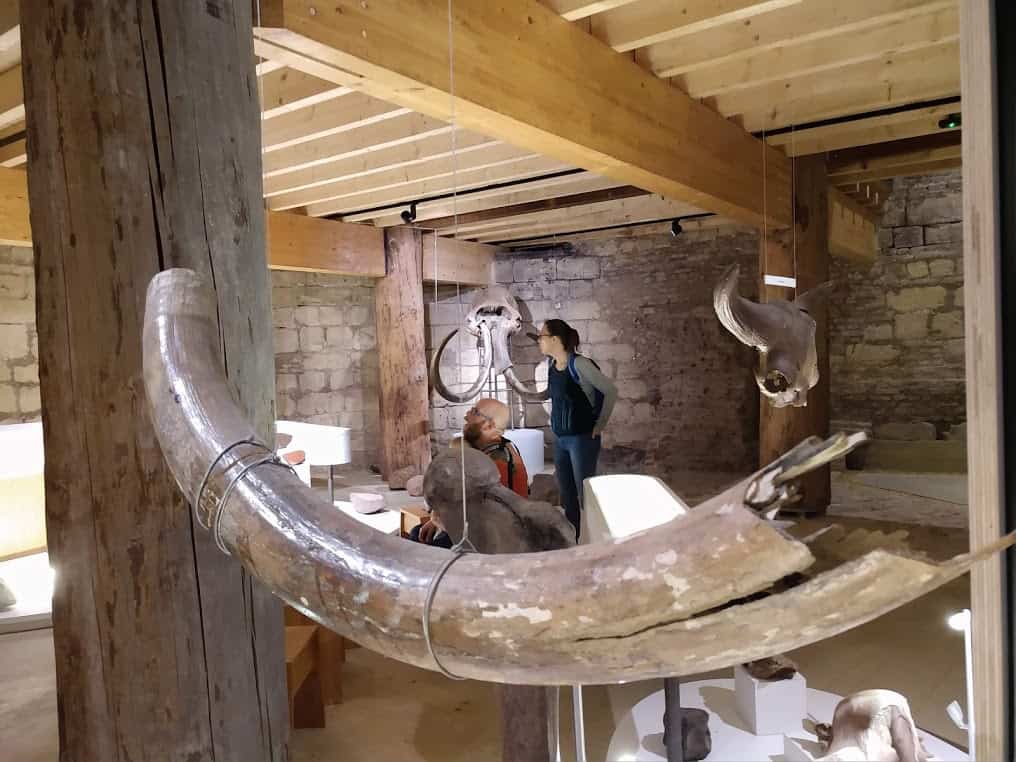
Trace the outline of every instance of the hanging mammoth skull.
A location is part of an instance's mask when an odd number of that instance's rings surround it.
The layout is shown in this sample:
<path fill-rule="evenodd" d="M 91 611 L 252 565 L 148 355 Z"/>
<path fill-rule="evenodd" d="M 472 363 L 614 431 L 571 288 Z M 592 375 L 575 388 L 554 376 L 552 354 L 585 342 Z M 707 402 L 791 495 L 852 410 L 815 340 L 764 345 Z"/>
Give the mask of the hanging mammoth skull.
<path fill-rule="evenodd" d="M 452 402 L 462 403 L 474 398 L 481 390 L 492 370 L 498 374 L 503 374 L 508 384 L 527 401 L 539 401 L 547 398 L 547 392 L 528 388 L 518 379 L 514 371 L 509 349 L 511 336 L 520 331 L 523 321 L 517 303 L 504 287 L 493 286 L 477 291 L 463 325 L 451 331 L 439 345 L 432 358 L 430 368 L 431 385 L 443 398 Z M 460 393 L 452 392 L 440 377 L 440 364 L 444 350 L 453 337 L 462 329 L 479 340 L 480 370 L 474 383 L 465 391 Z"/>
<path fill-rule="evenodd" d="M 779 299 L 762 304 L 745 299 L 737 291 L 739 265 L 729 266 L 714 290 L 714 309 L 722 325 L 742 343 L 758 350 L 761 356 L 755 376 L 760 391 L 776 407 L 807 406 L 807 391 L 817 384 L 819 377 L 816 343 L 816 322 L 811 313 L 829 293 L 832 284 L 828 282 L 810 290 L 791 302 Z"/>

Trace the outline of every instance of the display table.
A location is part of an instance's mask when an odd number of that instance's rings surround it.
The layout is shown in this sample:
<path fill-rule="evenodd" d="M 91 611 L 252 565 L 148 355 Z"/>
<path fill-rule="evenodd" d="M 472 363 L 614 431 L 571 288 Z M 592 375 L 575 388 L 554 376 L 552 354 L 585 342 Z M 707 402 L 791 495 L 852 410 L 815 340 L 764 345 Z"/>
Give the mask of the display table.
<path fill-rule="evenodd" d="M 681 703 L 683 707 L 705 709 L 709 714 L 709 727 L 712 739 L 712 750 L 706 760 L 719 760 L 723 762 L 784 762 L 784 735 L 754 736 L 737 712 L 733 679 L 710 679 L 681 684 Z M 664 692 L 660 690 L 642 699 L 620 720 L 611 740 L 606 758 L 610 760 L 666 762 L 666 754 L 662 741 L 662 721 L 664 709 Z M 807 689 L 808 714 L 820 722 L 831 722 L 836 705 L 843 697 L 823 691 Z M 932 735 L 919 730 L 923 743 L 935 762 L 969 762 L 965 753 Z M 803 718 L 802 725 L 789 735 L 815 756 L 821 756 L 816 737 L 804 726 L 812 724 Z"/>
<path fill-rule="evenodd" d="M 398 511 L 383 510 L 372 514 L 363 514 L 356 511 L 353 507 L 351 502 L 338 500 L 333 503 L 341 511 L 360 522 L 387 534 L 400 535 L 401 519 L 402 513 Z"/>

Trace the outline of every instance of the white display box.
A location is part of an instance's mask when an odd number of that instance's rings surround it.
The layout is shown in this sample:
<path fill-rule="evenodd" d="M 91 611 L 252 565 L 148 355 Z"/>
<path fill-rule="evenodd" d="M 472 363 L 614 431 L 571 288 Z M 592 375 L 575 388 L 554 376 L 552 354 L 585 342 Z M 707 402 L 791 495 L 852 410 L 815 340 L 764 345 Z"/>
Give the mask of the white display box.
<path fill-rule="evenodd" d="M 750 731 L 757 735 L 793 734 L 800 731 L 802 722 L 807 713 L 807 685 L 804 676 L 798 672 L 789 680 L 761 681 L 752 677 L 741 665 L 734 667 L 735 678 L 736 706 L 741 717 L 747 724 Z"/>

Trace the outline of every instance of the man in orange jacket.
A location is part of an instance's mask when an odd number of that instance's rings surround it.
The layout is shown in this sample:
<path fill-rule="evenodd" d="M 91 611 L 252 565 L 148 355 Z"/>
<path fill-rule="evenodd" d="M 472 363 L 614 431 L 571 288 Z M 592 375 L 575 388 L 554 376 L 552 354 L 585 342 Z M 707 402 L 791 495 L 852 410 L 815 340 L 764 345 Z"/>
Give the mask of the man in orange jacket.
<path fill-rule="evenodd" d="M 509 408 L 497 399 L 482 398 L 465 415 L 462 437 L 470 446 L 487 454 L 495 463 L 500 473 L 501 483 L 523 497 L 529 496 L 528 475 L 523 460 L 516 446 L 502 435 L 509 423 Z M 442 545 L 447 537 L 432 520 L 428 519 L 410 534 L 411 539 L 430 544 Z M 452 445 L 457 445 L 454 439 Z"/>

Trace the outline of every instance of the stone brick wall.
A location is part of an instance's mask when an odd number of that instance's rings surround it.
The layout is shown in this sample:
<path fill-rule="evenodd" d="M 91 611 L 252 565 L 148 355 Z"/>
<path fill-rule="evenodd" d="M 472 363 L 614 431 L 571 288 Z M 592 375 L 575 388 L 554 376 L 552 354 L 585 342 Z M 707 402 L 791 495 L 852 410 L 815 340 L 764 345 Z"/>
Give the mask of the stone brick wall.
<path fill-rule="evenodd" d="M 35 305 L 35 288 L 32 250 L 28 248 L 2 246 L 0 250 L 0 425 L 38 420 L 41 416 Z"/>
<path fill-rule="evenodd" d="M 603 470 L 636 470 L 666 478 L 681 470 L 750 470 L 757 456 L 758 397 L 751 373 L 752 354 L 724 331 L 712 313 L 711 288 L 727 265 L 735 261 L 742 264 L 743 294 L 755 296 L 758 248 L 753 232 L 713 231 L 683 233 L 677 240 L 669 236 L 613 239 L 576 244 L 574 248 L 531 256 L 519 253 L 501 255 L 496 262 L 496 276 L 519 301 L 529 331 L 549 317 L 561 317 L 577 329 L 582 340 L 581 351 L 594 359 L 619 387 L 619 398 L 604 438 Z M 459 322 L 472 296 L 444 289 L 436 300 L 430 292 L 427 318 L 431 348 Z M 450 405 L 434 395 L 432 417 L 435 442 L 440 445 L 461 428 L 462 416 L 469 405 Z M 519 376 L 544 386 L 547 368 L 532 340 L 522 337 L 513 350 Z M 503 391 L 498 396 L 511 403 L 516 426 L 543 427 L 551 444 L 546 406 L 524 403 Z M 472 342 L 463 342 L 462 361 L 465 385 L 475 377 L 478 354 Z M 457 377 L 459 355 L 453 343 L 443 360 L 450 380 Z"/>
<path fill-rule="evenodd" d="M 380 432 L 378 398 L 379 380 L 376 344 L 375 285 L 372 279 L 297 272 L 272 271 L 272 305 L 276 362 L 276 390 L 277 416 L 282 419 L 351 427 L 352 464 L 359 466 L 377 464 Z"/>
<path fill-rule="evenodd" d="M 875 264 L 863 268 L 835 258 L 830 271 L 838 286 L 831 304 L 830 357 L 834 382 L 831 389 L 831 418 L 867 424 L 877 427 L 919 421 L 933 423 L 940 437 L 965 419 L 961 176 L 958 170 L 952 172 L 895 180 L 893 193 L 887 202 L 879 235 L 880 251 Z"/>

